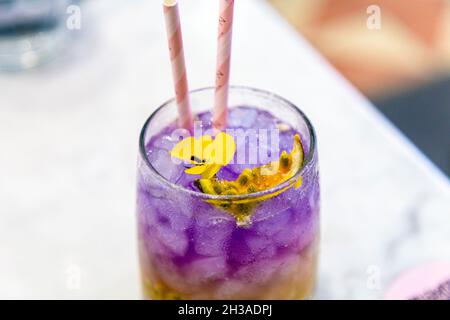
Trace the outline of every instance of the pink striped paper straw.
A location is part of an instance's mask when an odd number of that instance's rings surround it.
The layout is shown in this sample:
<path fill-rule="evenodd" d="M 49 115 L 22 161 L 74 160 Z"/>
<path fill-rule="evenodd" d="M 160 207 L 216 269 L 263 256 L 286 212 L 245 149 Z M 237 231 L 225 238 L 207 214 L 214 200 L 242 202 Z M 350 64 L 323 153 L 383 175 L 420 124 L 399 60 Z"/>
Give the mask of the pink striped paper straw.
<path fill-rule="evenodd" d="M 192 116 L 190 108 L 189 93 L 186 69 L 183 46 L 182 34 L 177 0 L 164 0 L 163 3 L 167 34 L 169 46 L 173 77 L 179 116 L 179 125 L 183 128 L 188 129 L 192 129 Z"/>
<path fill-rule="evenodd" d="M 230 73 L 231 47 L 232 41 L 233 11 L 234 13 L 234 0 L 220 0 L 219 34 L 218 35 L 217 64 L 215 99 L 213 123 L 216 129 L 221 129 L 225 128 L 227 124 L 228 108 L 228 97 Z"/>

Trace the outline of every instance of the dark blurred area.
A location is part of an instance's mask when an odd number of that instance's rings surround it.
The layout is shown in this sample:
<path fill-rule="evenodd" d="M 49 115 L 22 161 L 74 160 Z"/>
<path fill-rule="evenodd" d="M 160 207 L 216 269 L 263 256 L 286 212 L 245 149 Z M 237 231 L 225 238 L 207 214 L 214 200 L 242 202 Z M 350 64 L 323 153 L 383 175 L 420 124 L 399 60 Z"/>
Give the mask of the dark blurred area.
<path fill-rule="evenodd" d="M 374 102 L 385 115 L 390 119 L 428 156 L 441 168 L 450 176 L 450 78 L 437 80 L 404 93 L 388 97 L 382 97 L 374 100 Z"/>
<path fill-rule="evenodd" d="M 366 0 L 347 0 L 343 1 L 321 0 L 267 0 L 300 32 L 348 79 L 357 87 L 419 148 L 450 177 L 450 0 L 380 0 L 375 2 Z M 376 28 L 368 28 L 368 21 L 372 23 L 374 18 L 378 18 L 380 25 Z"/>

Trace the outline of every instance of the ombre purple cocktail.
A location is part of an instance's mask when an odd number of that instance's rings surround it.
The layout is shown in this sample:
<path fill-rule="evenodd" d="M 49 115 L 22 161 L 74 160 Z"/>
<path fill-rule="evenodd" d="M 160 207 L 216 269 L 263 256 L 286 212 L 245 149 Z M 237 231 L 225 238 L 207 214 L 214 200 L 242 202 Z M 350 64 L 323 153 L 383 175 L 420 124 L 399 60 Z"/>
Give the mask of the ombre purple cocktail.
<path fill-rule="evenodd" d="M 173 118 L 176 114 L 174 101 L 170 102 L 158 109 L 145 125 L 141 137 L 141 152 L 138 167 L 137 213 L 140 257 L 144 291 L 146 298 L 157 299 L 305 299 L 312 295 L 316 273 L 319 238 L 319 180 L 315 136 L 309 121 L 297 108 L 283 99 L 266 92 L 245 88 L 231 88 L 230 93 L 231 105 L 227 129 L 237 129 L 238 135 L 250 128 L 259 133 L 270 132 L 270 138 L 264 140 L 260 135 L 243 139 L 235 136 L 237 150 L 232 162 L 222 167 L 215 178 L 219 180 L 233 181 L 239 178 L 244 169 L 261 166 L 279 158 L 283 150 L 291 152 L 295 134 L 300 135 L 305 158 L 302 167 L 289 179 L 266 190 L 245 194 L 206 194 L 197 183 L 198 177 L 185 173 L 186 163 L 175 163 L 170 153 L 178 141 L 173 134 L 178 128 Z M 210 88 L 192 92 L 191 96 L 198 126 L 204 130 L 211 129 L 211 113 L 206 111 L 213 95 Z M 246 221 L 239 220 L 229 208 L 238 202 L 245 212 Z M 300 179 L 301 183 L 298 187 L 293 185 Z M 259 156 L 254 155 L 256 149 Z"/>

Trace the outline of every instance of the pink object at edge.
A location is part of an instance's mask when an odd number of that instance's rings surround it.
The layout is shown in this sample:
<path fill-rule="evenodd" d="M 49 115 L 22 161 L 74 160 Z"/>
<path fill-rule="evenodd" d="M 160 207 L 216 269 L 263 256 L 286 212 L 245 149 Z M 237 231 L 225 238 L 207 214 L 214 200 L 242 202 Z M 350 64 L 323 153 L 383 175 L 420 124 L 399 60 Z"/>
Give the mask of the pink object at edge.
<path fill-rule="evenodd" d="M 396 279 L 385 294 L 385 299 L 390 300 L 422 299 L 432 299 L 431 297 L 439 296 L 439 298 L 450 299 L 449 292 L 443 293 L 448 296 L 442 298 L 442 293 L 437 292 L 440 286 L 446 285 L 448 288 L 450 285 L 450 262 L 434 262 L 413 269 L 406 272 Z"/>

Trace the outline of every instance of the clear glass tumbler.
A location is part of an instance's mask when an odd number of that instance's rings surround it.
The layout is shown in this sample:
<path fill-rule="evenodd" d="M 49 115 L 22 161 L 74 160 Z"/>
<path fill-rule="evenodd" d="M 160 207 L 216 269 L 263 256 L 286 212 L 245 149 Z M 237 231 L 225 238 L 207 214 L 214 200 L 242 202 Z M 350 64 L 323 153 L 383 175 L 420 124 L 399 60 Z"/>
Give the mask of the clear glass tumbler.
<path fill-rule="evenodd" d="M 137 182 L 137 213 L 140 263 L 145 297 L 151 299 L 306 299 L 311 297 L 314 288 L 318 257 L 320 196 L 316 137 L 310 121 L 295 105 L 276 95 L 260 90 L 242 87 L 231 87 L 230 92 L 230 110 L 242 106 L 249 106 L 261 112 L 269 111 L 300 134 L 305 155 L 304 164 L 292 178 L 267 190 L 255 193 L 236 195 L 211 195 L 188 189 L 172 182 L 165 177 L 166 172 L 158 172 L 149 159 L 149 151 L 158 147 L 152 144 L 152 138 L 173 123 L 177 116 L 176 102 L 171 100 L 159 107 L 146 122 L 141 132 Z M 190 94 L 193 113 L 198 114 L 210 110 L 214 100 L 214 88 L 195 90 Z M 255 204 L 250 223 L 243 225 L 216 203 L 239 204 Z M 301 188 L 292 187 L 301 177 L 302 181 Z"/>

